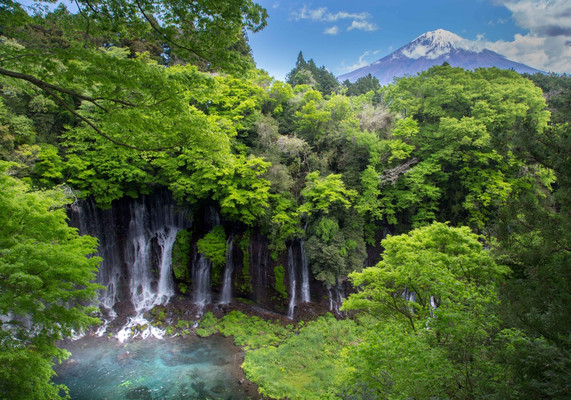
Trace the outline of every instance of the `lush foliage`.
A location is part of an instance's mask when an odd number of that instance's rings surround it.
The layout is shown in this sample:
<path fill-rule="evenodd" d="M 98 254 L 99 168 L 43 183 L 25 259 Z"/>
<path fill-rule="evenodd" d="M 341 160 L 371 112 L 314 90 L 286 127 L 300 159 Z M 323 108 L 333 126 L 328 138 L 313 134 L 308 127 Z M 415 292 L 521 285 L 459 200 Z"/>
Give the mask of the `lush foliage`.
<path fill-rule="evenodd" d="M 51 399 L 58 398 L 59 387 L 51 385 L 52 369 L 52 359 L 62 360 L 68 356 L 67 352 L 55 346 L 56 341 L 82 330 L 99 320 L 91 316 L 92 308 L 81 306 L 82 302 L 95 297 L 98 286 L 92 283 L 100 260 L 96 257 L 88 257 L 95 252 L 96 239 L 86 236 L 79 236 L 76 229 L 68 227 L 64 207 L 66 199 L 62 191 L 32 192 L 29 186 L 8 175 L 9 164 L 2 162 L 0 166 L 0 217 L 2 221 L 0 233 L 0 360 L 3 366 L 0 373 L 0 397 L 18 399 L 30 398 L 39 399 Z"/>
<path fill-rule="evenodd" d="M 330 94 L 339 87 L 339 83 L 333 74 L 326 70 L 325 66 L 320 67 L 318 68 L 313 59 L 306 61 L 303 56 L 302 52 L 300 52 L 297 59 L 295 67 L 290 71 L 286 77 L 286 82 L 290 84 L 293 87 L 300 85 L 309 85 L 313 87 L 317 90 L 326 95 Z"/>
<path fill-rule="evenodd" d="M 405 142 L 414 146 L 410 156 L 414 158 L 416 164 L 409 168 L 395 184 L 386 188 L 383 201 L 389 215 L 406 210 L 404 216 L 409 215 L 410 222 L 417 223 L 437 219 L 470 224 L 481 229 L 487 224 L 513 191 L 517 191 L 527 178 L 520 173 L 525 167 L 513 157 L 514 147 L 512 137 L 516 124 L 524 122 L 530 125 L 534 132 L 542 132 L 546 127 L 549 117 L 541 91 L 530 82 L 511 71 L 503 71 L 496 69 L 480 69 L 473 72 L 447 66 L 433 68 L 413 78 L 403 78 L 387 89 L 386 100 L 391 108 L 409 119 L 408 123 L 394 133 Z M 385 171 L 385 179 L 390 179 Z"/>
<path fill-rule="evenodd" d="M 189 266 L 191 261 L 190 257 L 191 253 L 191 232 L 187 230 L 182 230 L 177 233 L 175 242 L 172 251 L 172 263 L 173 275 L 177 281 L 177 285 L 183 294 L 187 291 L 190 278 Z"/>
<path fill-rule="evenodd" d="M 350 386 L 342 389 L 361 398 L 377 397 L 400 398 L 424 398 L 433 396 L 447 398 L 477 398 L 493 395 L 502 397 L 509 388 L 505 380 L 508 374 L 494 358 L 494 340 L 499 340 L 499 321 L 494 310 L 499 303 L 497 288 L 507 270 L 495 264 L 489 252 L 484 250 L 476 235 L 472 234 L 467 227 L 453 228 L 441 223 L 435 223 L 399 236 L 388 236 L 382 243 L 384 248 L 383 259 L 378 265 L 350 275 L 354 284 L 360 288 L 359 292 L 350 296 L 343 306 L 343 309 L 364 311 L 378 321 L 369 328 L 361 343 L 346 352 L 349 369 L 345 373 Z"/>
<path fill-rule="evenodd" d="M 261 393 L 272 398 L 307 399 L 320 399 L 327 398 L 327 392 L 337 376 L 341 371 L 342 366 L 338 364 L 341 349 L 358 338 L 358 328 L 352 320 L 337 320 L 329 314 L 303 326 L 296 335 L 290 337 L 277 346 L 269 346 L 247 353 L 243 367 L 249 379 L 257 382 Z"/>
<path fill-rule="evenodd" d="M 265 320 L 255 316 L 247 316 L 240 312 L 236 311 L 232 311 L 220 319 L 215 318 L 212 313 L 206 313 L 200 321 L 199 327 L 197 330 L 197 334 L 204 337 L 216 333 L 220 333 L 226 336 L 233 336 L 236 345 L 243 346 L 247 349 L 256 349 L 269 346 L 273 346 L 278 344 L 291 335 L 291 327 L 284 327 L 269 320 Z"/>
<path fill-rule="evenodd" d="M 226 259 L 229 246 L 226 240 L 226 234 L 222 225 L 217 225 L 208 233 L 202 238 L 197 241 L 197 246 L 198 252 L 202 253 L 211 261 L 212 267 L 212 281 L 217 283 L 221 280 L 222 272 Z"/>
<path fill-rule="evenodd" d="M 207 313 L 201 321 L 200 334 L 219 332 L 256 351 L 247 354 L 245 368 L 267 397 L 282 398 L 564 398 L 569 394 L 570 321 L 567 315 L 570 301 L 571 187 L 569 76 L 525 76 L 492 68 L 469 71 L 442 65 L 382 88 L 372 75 L 341 86 L 332 74 L 300 55 L 284 84 L 253 68 L 246 35 L 265 26 L 266 11 L 250 0 L 201 1 L 78 1 L 79 14 L 60 5 L 52 11 L 36 6 L 28 14 L 18 2 L 5 1 L 0 13 L 3 22 L 0 43 L 0 160 L 11 163 L 10 176 L 3 174 L 1 243 L 2 304 L 3 390 L 42 390 L 23 397 L 53 398 L 58 390 L 45 386 L 51 376 L 50 361 L 65 354 L 53 347 L 53 341 L 92 322 L 82 307 L 65 307 L 70 300 L 87 298 L 96 290 L 88 284 L 98 259 L 87 259 L 95 244 L 65 227 L 60 186 L 71 196 L 93 197 L 100 207 L 110 207 L 113 201 L 167 188 L 179 203 L 198 212 L 212 206 L 221 214 L 223 223 L 206 233 L 197 214 L 195 232 L 180 231 L 173 250 L 173 272 L 182 293 L 188 285 L 191 239 L 213 263 L 213 281 L 219 281 L 228 250 L 227 233 L 235 235 L 243 260 L 233 282 L 240 295 L 252 297 L 252 237 L 267 236 L 275 280 L 271 293 L 276 303 L 288 301 L 283 264 L 288 243 L 302 241 L 314 277 L 328 288 L 337 287 L 350 275 L 357 289 L 344 306 L 359 316 L 339 322 L 328 316 L 293 330 L 234 312 L 219 320 Z M 24 314 L 34 323 L 32 333 L 24 330 Z M 188 320 L 175 329 L 188 330 Z"/>
<path fill-rule="evenodd" d="M 287 297 L 287 290 L 284 282 L 285 276 L 285 270 L 283 266 L 279 265 L 275 267 L 274 268 L 273 272 L 274 270 L 275 283 L 274 287 L 276 291 L 282 299 L 286 299 Z"/>

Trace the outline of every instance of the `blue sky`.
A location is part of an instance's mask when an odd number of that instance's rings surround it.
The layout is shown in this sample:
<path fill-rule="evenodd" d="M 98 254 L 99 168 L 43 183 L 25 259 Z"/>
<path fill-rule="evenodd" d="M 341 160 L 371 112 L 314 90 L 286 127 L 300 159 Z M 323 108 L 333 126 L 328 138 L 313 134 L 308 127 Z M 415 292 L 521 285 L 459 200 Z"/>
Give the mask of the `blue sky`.
<path fill-rule="evenodd" d="M 405 1 L 365 0 L 314 0 L 308 1 L 254 0 L 267 9 L 269 14 L 268 25 L 263 31 L 250 35 L 250 43 L 258 67 L 264 69 L 277 79 L 283 80 L 285 76 L 294 66 L 298 53 L 302 51 L 306 59 L 313 58 L 319 67 L 323 65 L 336 76 L 370 63 L 389 54 L 424 33 L 441 28 L 452 32 L 472 42 L 475 48 L 489 48 L 513 60 L 547 71 L 571 73 L 571 0 L 409 0 Z"/>

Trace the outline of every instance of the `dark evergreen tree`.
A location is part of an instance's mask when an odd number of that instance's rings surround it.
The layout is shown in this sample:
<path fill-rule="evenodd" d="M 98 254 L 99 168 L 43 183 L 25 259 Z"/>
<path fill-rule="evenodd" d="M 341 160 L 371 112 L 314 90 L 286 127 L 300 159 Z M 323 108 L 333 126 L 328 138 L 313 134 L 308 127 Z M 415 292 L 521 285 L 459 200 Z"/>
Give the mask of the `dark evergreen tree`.
<path fill-rule="evenodd" d="M 346 95 L 351 96 L 355 96 L 359 95 L 364 94 L 370 91 L 377 91 L 381 86 L 377 78 L 373 76 L 369 73 L 369 74 L 363 77 L 359 78 L 356 82 L 352 83 L 348 80 L 344 81 L 343 84 L 347 89 Z"/>
<path fill-rule="evenodd" d="M 294 87 L 298 85 L 305 84 L 310 85 L 325 95 L 329 95 L 338 89 L 340 85 L 334 75 L 325 68 L 325 66 L 317 67 L 313 59 L 306 61 L 303 56 L 301 50 L 297 58 L 295 67 L 286 75 L 286 82 Z"/>
<path fill-rule="evenodd" d="M 552 114 L 551 122 L 555 123 L 563 123 L 571 121 L 571 76 L 565 74 L 561 75 L 555 74 L 547 74 L 537 73 L 533 75 L 525 74 L 523 75 L 531 80 L 543 90 L 549 109 Z"/>

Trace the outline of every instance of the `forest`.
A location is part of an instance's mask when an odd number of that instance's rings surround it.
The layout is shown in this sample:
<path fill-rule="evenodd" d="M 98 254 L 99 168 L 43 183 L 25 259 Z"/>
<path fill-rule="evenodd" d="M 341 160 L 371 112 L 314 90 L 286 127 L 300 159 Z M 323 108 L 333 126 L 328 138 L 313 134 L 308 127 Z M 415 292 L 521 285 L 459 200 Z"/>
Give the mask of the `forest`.
<path fill-rule="evenodd" d="M 221 317 L 205 312 L 195 333 L 203 337 L 217 332 L 231 337 L 246 351 L 243 370 L 266 399 L 566 399 L 571 394 L 571 79 L 565 75 L 524 75 L 494 68 L 469 71 L 445 64 L 381 87 L 373 76 L 343 83 L 300 53 L 284 83 L 255 67 L 247 37 L 265 27 L 268 12 L 251 0 L 195 1 L 179 0 L 77 0 L 75 8 L 39 2 L 29 7 L 12 0 L 0 2 L 0 374 L 0 399 L 58 399 L 67 396 L 65 388 L 53 382 L 53 365 L 70 355 L 55 343 L 99 322 L 100 315 L 91 302 L 102 288 L 95 280 L 102 257 L 97 256 L 97 240 L 68 225 L 70 205 L 87 199 L 104 211 L 120 202 L 164 191 L 197 222 L 208 209 L 216 209 L 224 223 L 179 230 L 174 244 L 172 274 L 177 295 L 190 297 L 194 283 L 187 266 L 191 244 L 210 261 L 212 285 L 220 285 L 231 237 L 246 256 L 249 241 L 262 237 L 268 251 L 269 283 L 262 302 L 255 295 L 247 260 L 236 274 L 234 292 L 284 315 L 295 290 L 288 282 L 285 265 L 292 243 L 303 243 L 313 287 L 321 287 L 318 301 L 332 301 L 332 293 L 345 289 L 346 298 L 337 312 L 297 319 L 287 326 L 234 310 Z"/>

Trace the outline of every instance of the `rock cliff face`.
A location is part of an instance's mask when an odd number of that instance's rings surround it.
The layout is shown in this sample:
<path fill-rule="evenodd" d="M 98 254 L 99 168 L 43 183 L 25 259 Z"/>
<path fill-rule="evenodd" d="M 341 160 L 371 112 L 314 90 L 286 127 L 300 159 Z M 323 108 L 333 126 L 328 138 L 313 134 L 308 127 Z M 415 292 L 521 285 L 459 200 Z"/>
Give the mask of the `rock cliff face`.
<path fill-rule="evenodd" d="M 95 236 L 99 241 L 99 254 L 103 259 L 97 279 L 103 287 L 100 293 L 98 304 L 107 323 L 99 329 L 102 335 L 110 322 L 117 318 L 124 319 L 126 328 L 144 325 L 144 315 L 156 306 L 164 306 L 174 299 L 185 300 L 200 312 L 207 306 L 229 304 L 239 299 L 292 318 L 303 304 L 335 308 L 333 302 L 340 303 L 340 292 L 329 291 L 313 278 L 305 256 L 303 240 L 287 243 L 287 251 L 275 260 L 270 256 L 267 239 L 256 230 L 221 219 L 214 207 L 206 205 L 192 210 L 179 207 L 165 190 L 149 196 L 142 196 L 138 199 L 125 199 L 114 202 L 111 209 L 101 210 L 90 200 L 76 202 L 70 209 L 70 224 L 78 228 L 80 233 Z M 222 247 L 226 253 L 222 263 L 215 263 L 198 250 L 197 242 L 215 229 L 223 234 Z"/>
<path fill-rule="evenodd" d="M 496 67 L 502 69 L 512 69 L 520 73 L 528 73 L 533 74 L 541 71 L 520 63 L 514 62 L 499 54 L 487 49 L 475 49 L 472 43 L 451 32 L 439 29 L 438 30 L 425 33 L 387 56 L 376 61 L 369 65 L 340 76 L 337 79 L 342 82 L 346 80 L 353 82 L 360 78 L 370 74 L 378 79 L 381 85 L 385 85 L 391 83 L 395 77 L 401 77 L 409 75 L 414 75 L 435 65 L 442 65 L 445 61 L 452 66 L 473 70 L 480 67 L 485 68 Z"/>

